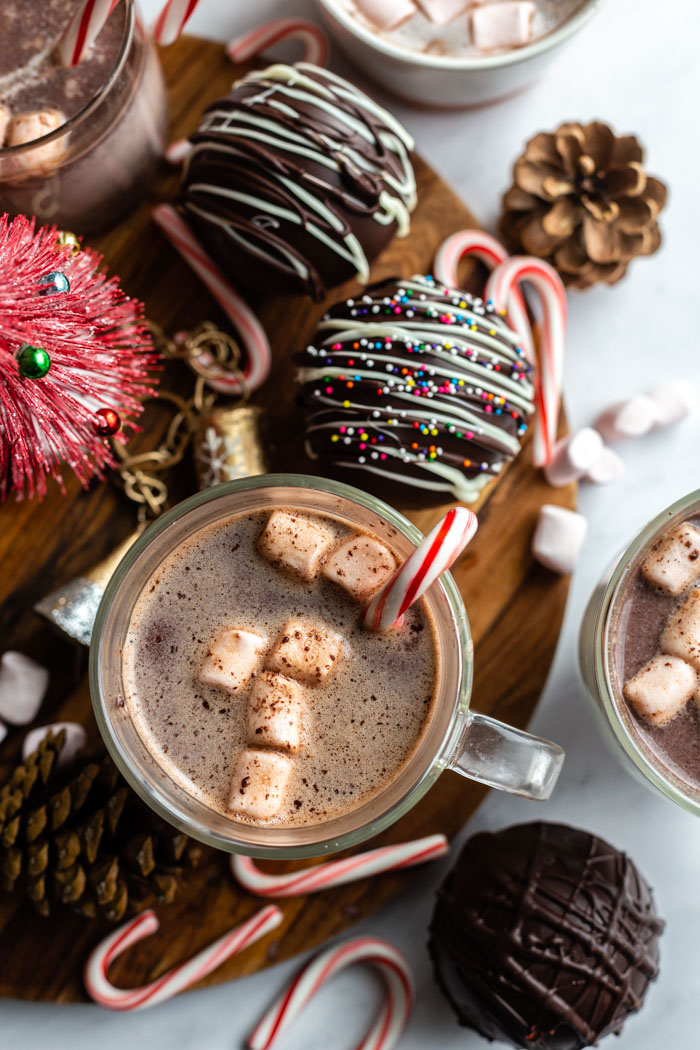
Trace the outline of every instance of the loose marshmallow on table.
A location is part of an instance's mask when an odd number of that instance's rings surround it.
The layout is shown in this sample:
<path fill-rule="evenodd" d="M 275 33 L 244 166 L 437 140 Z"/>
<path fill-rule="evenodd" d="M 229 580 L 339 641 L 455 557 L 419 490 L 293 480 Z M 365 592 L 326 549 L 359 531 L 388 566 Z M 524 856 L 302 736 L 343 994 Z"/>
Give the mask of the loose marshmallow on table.
<path fill-rule="evenodd" d="M 32 721 L 38 713 L 49 683 L 49 672 L 24 654 L 8 650 L 0 658 L 0 719 L 14 725 L 23 725 Z"/>
<path fill-rule="evenodd" d="M 27 733 L 22 743 L 22 757 L 24 762 L 38 747 L 50 731 L 56 737 L 61 731 L 65 732 L 64 742 L 57 761 L 57 768 L 62 769 L 70 765 L 85 745 L 87 740 L 87 733 L 83 726 L 73 722 L 59 722 L 35 728 Z"/>
<path fill-rule="evenodd" d="M 390 30 L 396 28 L 416 13 L 417 8 L 414 0 L 355 0 L 355 6 L 368 20 L 381 30 Z"/>
<path fill-rule="evenodd" d="M 700 588 L 694 588 L 686 599 L 670 618 L 661 638 L 660 646 L 663 652 L 680 657 L 692 665 L 696 671 L 700 671 Z"/>
<path fill-rule="evenodd" d="M 58 109 L 49 109 L 20 113 L 11 118 L 7 129 L 5 146 L 12 147 L 32 143 L 61 127 L 66 121 L 65 115 Z M 39 174 L 46 169 L 52 168 L 61 160 L 66 148 L 65 135 L 53 141 L 37 145 L 26 153 L 19 153 L 13 157 L 13 164 L 27 171 L 35 171 Z"/>
<path fill-rule="evenodd" d="M 425 15 L 434 23 L 440 25 L 445 25 L 453 21 L 467 10 L 473 0 L 417 0 L 418 4 Z"/>
<path fill-rule="evenodd" d="M 394 572 L 396 568 L 396 561 L 391 551 L 378 540 L 373 537 L 358 535 L 352 537 L 332 552 L 324 564 L 322 571 L 326 578 L 340 585 L 356 602 L 366 602 Z"/>
<path fill-rule="evenodd" d="M 543 468 L 547 482 L 554 487 L 562 487 L 584 476 L 598 461 L 604 449 L 603 440 L 597 431 L 588 426 L 556 442 L 553 448 L 551 461 Z"/>
<path fill-rule="evenodd" d="M 331 532 L 319 524 L 302 515 L 277 510 L 272 512 L 258 542 L 258 548 L 262 556 L 276 566 L 289 571 L 307 581 L 314 579 L 318 573 L 323 559 L 330 549 L 334 538 Z"/>
<path fill-rule="evenodd" d="M 587 521 L 581 514 L 556 505 L 545 505 L 541 507 L 531 544 L 531 550 L 534 558 L 551 571 L 564 575 L 572 572 L 577 562 L 587 531 Z"/>
<path fill-rule="evenodd" d="M 211 645 L 199 673 L 199 681 L 203 684 L 217 687 L 233 693 L 241 689 L 261 665 L 263 655 L 268 643 L 266 638 L 253 632 L 233 628 L 222 632 Z"/>
<path fill-rule="evenodd" d="M 700 532 L 690 522 L 683 522 L 662 536 L 651 548 L 642 565 L 642 574 L 647 581 L 673 595 L 680 595 L 700 574 Z"/>
<path fill-rule="evenodd" d="M 634 707 L 640 716 L 656 726 L 664 725 L 674 717 L 687 702 L 696 687 L 697 675 L 694 669 L 682 659 L 664 654 L 659 654 L 651 659 L 647 665 L 625 684 L 623 692 L 626 698 Z"/>
<path fill-rule="evenodd" d="M 277 815 L 284 801 L 287 787 L 293 768 L 292 761 L 276 752 L 267 750 L 246 749 L 240 754 L 233 777 L 228 806 L 233 813 L 247 816 L 256 820 L 270 819 Z"/>
<path fill-rule="evenodd" d="M 532 35 L 532 24 L 536 9 L 535 4 L 529 0 L 504 0 L 504 2 L 483 4 L 470 9 L 472 41 L 476 48 L 485 51 L 514 48 L 528 43 Z"/>
<path fill-rule="evenodd" d="M 589 468 L 584 476 L 585 480 L 597 484 L 607 485 L 616 482 L 623 476 L 625 469 L 624 463 L 620 456 L 611 448 L 604 446 L 598 458 L 593 465 Z"/>
<path fill-rule="evenodd" d="M 249 737 L 256 745 L 276 747 L 288 750 L 297 750 L 300 744 L 303 707 L 302 691 L 299 683 L 278 673 L 265 671 L 256 678 L 251 691 L 248 710 L 248 723 Z"/>
<path fill-rule="evenodd" d="M 300 620 L 290 621 L 286 624 L 274 649 L 266 664 L 266 669 L 276 670 L 286 675 L 311 683 L 318 682 L 327 676 L 337 665 L 341 657 L 342 649 L 342 638 L 326 628 Z"/>
<path fill-rule="evenodd" d="M 606 441 L 616 441 L 643 436 L 650 432 L 657 425 L 659 418 L 659 409 L 650 395 L 641 393 L 633 396 L 606 409 L 597 419 L 595 425 Z"/>
<path fill-rule="evenodd" d="M 673 425 L 683 420 L 697 408 L 697 393 L 695 387 L 688 380 L 682 379 L 670 380 L 649 394 L 655 405 L 658 417 L 657 426 L 664 427 Z"/>

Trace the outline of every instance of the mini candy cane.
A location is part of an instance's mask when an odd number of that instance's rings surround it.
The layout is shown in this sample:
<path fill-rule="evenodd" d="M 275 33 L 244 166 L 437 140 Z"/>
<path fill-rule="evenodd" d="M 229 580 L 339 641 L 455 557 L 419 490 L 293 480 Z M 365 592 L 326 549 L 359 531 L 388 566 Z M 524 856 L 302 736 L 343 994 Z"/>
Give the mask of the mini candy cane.
<path fill-rule="evenodd" d="M 471 255 L 486 265 L 490 271 L 508 258 L 508 252 L 498 240 L 484 231 L 476 229 L 468 229 L 456 233 L 446 239 L 439 247 L 435 257 L 434 272 L 438 280 L 450 288 L 458 288 L 458 264 L 465 255 Z M 535 362 L 536 358 L 529 317 L 525 301 L 519 287 L 515 285 L 508 299 L 507 310 L 509 322 L 520 338 L 524 356 L 531 362 Z"/>
<path fill-rule="evenodd" d="M 324 983 L 341 970 L 349 966 L 362 963 L 376 967 L 384 978 L 386 989 L 385 1000 L 378 1016 L 356 1050 L 390 1050 L 396 1045 L 408 1022 L 413 1003 L 413 981 L 410 968 L 404 956 L 391 944 L 377 939 L 364 937 L 347 941 L 320 953 L 299 972 L 285 992 L 261 1019 L 248 1041 L 249 1050 L 270 1050 Z"/>
<path fill-rule="evenodd" d="M 471 540 L 478 527 L 476 515 L 464 507 L 456 507 L 451 509 L 433 529 L 414 552 L 372 599 L 363 612 L 363 623 L 372 629 L 380 631 L 389 629 L 397 622 L 410 605 L 418 599 L 437 578 L 440 574 L 448 569 Z"/>
<path fill-rule="evenodd" d="M 281 18 L 269 22 L 247 33 L 237 37 L 227 45 L 226 52 L 231 61 L 236 64 L 246 62 L 284 40 L 296 40 L 302 43 L 304 47 L 303 61 L 320 66 L 326 66 L 328 61 L 329 46 L 327 37 L 321 29 L 309 21 L 296 18 Z"/>
<path fill-rule="evenodd" d="M 68 67 L 74 66 L 82 61 L 102 29 L 119 0 L 85 0 L 77 8 L 58 44 L 58 56 L 62 65 Z"/>
<path fill-rule="evenodd" d="M 188 138 L 181 138 L 172 142 L 165 150 L 165 160 L 172 166 L 178 168 L 182 166 L 192 147 Z"/>
<path fill-rule="evenodd" d="M 536 387 L 537 424 L 534 435 L 533 461 L 536 466 L 543 466 L 550 462 L 556 437 L 561 394 L 567 313 L 565 289 L 558 274 L 548 263 L 534 257 L 514 256 L 499 264 L 488 279 L 484 297 L 493 301 L 497 309 L 507 309 L 513 291 L 522 281 L 530 284 L 537 293 L 542 309 L 542 333 Z"/>
<path fill-rule="evenodd" d="M 339 860 L 323 863 L 315 867 L 295 872 L 271 875 L 260 870 L 251 858 L 238 855 L 231 856 L 231 869 L 235 878 L 248 892 L 263 897 L 294 897 L 328 889 L 371 876 L 420 864 L 446 855 L 449 847 L 445 836 L 437 834 L 408 842 L 378 848 Z"/>
<path fill-rule="evenodd" d="M 208 946 L 188 961 L 177 966 L 147 985 L 129 990 L 114 987 L 106 977 L 111 962 L 130 947 L 158 930 L 159 922 L 153 910 L 145 911 L 110 934 L 93 950 L 85 965 L 84 978 L 86 990 L 94 1001 L 107 1008 L 120 1011 L 142 1009 L 156 1005 L 174 996 L 212 972 L 225 961 L 241 951 L 280 925 L 283 915 L 275 906 L 268 906 Z"/>
<path fill-rule="evenodd" d="M 169 45 L 179 38 L 187 22 L 196 8 L 198 0 L 168 0 L 159 15 L 153 28 L 152 34 L 155 41 L 162 45 Z"/>
<path fill-rule="evenodd" d="M 186 223 L 172 206 L 163 204 L 156 207 L 152 213 L 154 220 L 180 254 L 199 277 L 224 310 L 239 334 L 246 352 L 246 361 L 242 376 L 247 389 L 252 391 L 258 388 L 268 376 L 271 364 L 269 343 L 265 332 L 256 316 L 228 283 L 219 269 L 209 257 Z M 209 382 L 216 389 L 226 393 L 240 393 L 240 384 L 237 378 L 232 376 L 223 377 Z"/>

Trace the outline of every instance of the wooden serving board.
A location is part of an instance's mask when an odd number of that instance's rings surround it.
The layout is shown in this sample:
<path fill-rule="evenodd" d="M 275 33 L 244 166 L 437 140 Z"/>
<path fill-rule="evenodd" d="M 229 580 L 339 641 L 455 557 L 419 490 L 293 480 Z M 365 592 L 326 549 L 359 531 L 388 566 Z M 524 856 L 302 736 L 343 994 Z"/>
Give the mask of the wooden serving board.
<path fill-rule="evenodd" d="M 569 581 L 547 572 L 532 561 L 528 546 L 538 510 L 545 501 L 574 507 L 575 487 L 553 490 L 531 466 L 527 450 L 480 502 L 480 531 L 454 574 L 466 600 L 476 647 L 476 672 L 472 706 L 519 727 L 527 726 L 545 682 L 565 609 Z M 35 602 L 98 562 L 133 530 L 133 508 L 110 483 L 85 492 L 71 479 L 65 498 L 53 485 L 44 503 L 10 502 L 0 508 L 0 635 L 3 649 L 20 648 L 51 668 L 51 688 L 37 722 L 78 719 L 96 739 L 86 674 L 86 655 L 58 637 L 31 611 Z M 84 999 L 81 970 L 89 950 L 104 936 L 107 926 L 57 909 L 50 919 L 40 918 L 19 895 L 0 897 L 0 995 L 32 1000 L 77 1001 Z M 161 931 L 117 960 L 110 975 L 116 983 L 131 986 L 150 981 L 258 909 L 261 902 L 239 891 L 229 874 L 227 856 L 206 848 L 201 868 L 191 874 L 174 904 L 160 909 Z M 150 223 L 150 201 L 120 227 L 93 242 L 130 293 L 145 299 L 148 315 L 171 332 L 210 319 L 226 324 L 212 300 Z M 319 944 L 380 907 L 407 884 L 411 871 L 366 880 L 312 897 L 283 901 L 284 924 L 277 932 L 219 968 L 206 981 L 212 984 L 245 975 Z M 273 451 L 273 469 L 310 470 L 301 450 L 299 413 L 294 404 L 291 352 L 307 344 L 327 304 L 314 305 L 306 298 L 278 296 L 255 303 L 272 343 L 274 362 L 271 377 L 255 399 L 267 409 Z M 373 266 L 372 278 L 430 272 L 435 249 L 448 234 L 477 223 L 470 211 L 419 157 L 415 158 L 420 196 L 409 239 L 394 242 Z M 235 74 L 220 45 L 185 37 L 162 54 L 171 97 L 174 138 L 192 132 L 204 105 L 227 91 Z M 372 845 L 399 841 L 439 831 L 454 836 L 481 801 L 487 789 L 448 772 L 411 812 Z M 19 757 L 23 730 L 13 730 L 0 750 L 0 784 Z M 165 370 L 164 387 L 190 392 L 191 375 L 176 363 Z M 195 490 L 194 472 L 184 464 L 172 483 L 176 499 Z M 168 420 L 162 410 L 152 409 L 146 417 L 147 438 L 160 437 Z M 407 515 L 426 532 L 444 511 L 444 507 Z M 156 197 L 170 200 L 178 184 L 174 173 L 164 172 Z M 350 284 L 333 292 L 332 301 L 358 290 Z M 479 275 L 472 274 L 472 286 L 480 288 Z"/>

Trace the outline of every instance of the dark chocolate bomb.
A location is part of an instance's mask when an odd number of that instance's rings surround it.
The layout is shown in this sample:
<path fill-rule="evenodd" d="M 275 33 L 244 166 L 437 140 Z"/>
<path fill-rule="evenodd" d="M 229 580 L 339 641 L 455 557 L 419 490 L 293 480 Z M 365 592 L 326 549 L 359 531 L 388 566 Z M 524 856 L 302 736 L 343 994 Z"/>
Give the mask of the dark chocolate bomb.
<path fill-rule="evenodd" d="M 535 404 L 531 367 L 522 357 L 517 337 L 493 307 L 464 292 L 448 289 L 431 277 L 417 277 L 380 283 L 359 297 L 336 304 L 320 323 L 313 344 L 297 357 L 301 400 L 307 409 L 306 454 L 358 486 L 373 489 L 384 498 L 413 506 L 455 499 L 471 502 L 518 452 Z"/>
<path fill-rule="evenodd" d="M 431 924 L 429 946 L 438 983 L 463 1024 L 487 1037 L 532 1050 L 582 1050 L 609 1033 L 619 1033 L 628 1015 L 640 1009 L 649 984 L 658 974 L 658 939 L 664 925 L 657 916 L 650 888 L 629 858 L 592 834 L 564 826 L 539 822 L 515 826 L 496 833 L 480 833 L 469 839 L 439 892 Z"/>
<path fill-rule="evenodd" d="M 211 104 L 204 113 L 184 169 L 181 202 L 188 220 L 228 276 L 256 288 L 306 293 L 320 300 L 328 288 L 356 276 L 366 284 L 370 262 L 395 235 L 408 234 L 411 212 L 416 202 L 416 184 L 410 156 L 413 140 L 397 120 L 364 93 L 331 72 L 304 62 L 293 66 L 279 64 L 244 76 L 226 97 Z"/>

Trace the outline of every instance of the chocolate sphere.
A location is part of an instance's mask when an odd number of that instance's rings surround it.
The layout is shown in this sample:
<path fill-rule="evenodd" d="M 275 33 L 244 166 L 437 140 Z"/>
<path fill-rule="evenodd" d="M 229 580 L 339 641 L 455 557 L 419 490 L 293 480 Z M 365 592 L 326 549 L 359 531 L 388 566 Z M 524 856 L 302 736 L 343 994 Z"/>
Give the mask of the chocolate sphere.
<path fill-rule="evenodd" d="M 517 454 L 535 404 L 531 365 L 523 360 L 516 336 L 492 307 L 466 293 L 448 289 L 430 277 L 381 282 L 356 299 L 337 303 L 323 319 L 312 344 L 298 356 L 300 397 L 307 410 L 306 449 L 309 456 L 345 479 L 406 506 L 451 500 L 473 501 L 484 486 Z"/>
<path fill-rule="evenodd" d="M 620 1033 L 627 1016 L 641 1008 L 649 983 L 658 975 L 658 939 L 664 925 L 657 916 L 650 888 L 631 860 L 595 835 L 565 826 L 538 822 L 511 827 L 499 832 L 478 834 L 469 839 L 439 892 L 431 924 L 429 945 L 437 981 L 462 1023 L 488 1038 L 531 1050 L 582 1050 L 609 1033 Z"/>
<path fill-rule="evenodd" d="M 327 70 L 303 62 L 293 66 L 278 64 L 263 71 L 251 72 L 235 84 L 230 94 L 206 108 L 183 172 L 181 203 L 187 218 L 228 277 L 257 288 L 307 293 L 319 300 L 328 288 L 356 276 L 366 283 L 371 261 L 394 236 L 409 233 L 410 213 L 416 202 L 416 184 L 410 156 L 413 141 L 397 120 L 356 87 Z"/>

